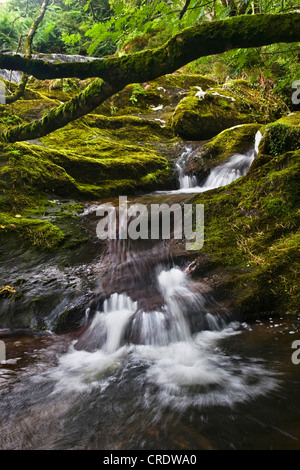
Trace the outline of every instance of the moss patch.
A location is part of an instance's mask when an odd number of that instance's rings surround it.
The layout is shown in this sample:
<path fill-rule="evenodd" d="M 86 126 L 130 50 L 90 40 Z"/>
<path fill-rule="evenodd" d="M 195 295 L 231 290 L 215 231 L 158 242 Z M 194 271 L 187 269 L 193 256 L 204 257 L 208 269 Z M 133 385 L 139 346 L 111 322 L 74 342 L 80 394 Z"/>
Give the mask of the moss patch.
<path fill-rule="evenodd" d="M 300 136 L 300 112 L 295 112 L 278 120 L 275 122 L 266 126 L 266 130 L 260 145 L 260 153 L 267 154 L 273 156 L 278 156 L 285 152 L 292 150 L 296 150 L 299 148 Z"/>
<path fill-rule="evenodd" d="M 214 137 L 225 129 L 238 125 L 257 122 L 263 124 L 271 121 L 277 118 L 283 103 L 277 102 L 273 96 L 262 96 L 260 92 L 255 88 L 251 87 L 247 82 L 239 80 L 227 83 L 223 87 L 210 89 L 203 95 L 196 90 L 192 92 L 179 103 L 175 110 L 172 120 L 173 129 L 176 134 L 186 139 L 195 140 L 206 140 Z"/>
<path fill-rule="evenodd" d="M 123 180 L 127 188 L 128 180 L 132 180 L 136 187 L 138 182 L 142 186 L 141 178 L 152 172 L 164 172 L 166 184 L 169 177 L 169 165 L 166 159 L 150 149 L 121 142 L 114 140 L 108 129 L 98 129 L 96 120 L 91 117 L 87 120 L 93 123 L 94 127 L 90 127 L 83 121 L 77 122 L 76 126 L 70 125 L 43 138 L 43 143 L 48 147 L 61 149 L 60 153 L 56 152 L 49 156 L 52 162 L 64 168 L 70 176 L 74 178 L 79 185 L 84 184 L 94 186 L 98 185 L 100 190 L 102 185 L 113 187 L 115 181 L 120 181 L 116 190 L 119 190 Z M 113 118 L 108 120 L 111 127 L 115 127 L 114 131 L 119 132 L 123 122 L 115 125 Z"/>
<path fill-rule="evenodd" d="M 0 212 L 0 236 L 1 238 L 7 235 L 17 235 L 18 237 L 34 246 L 45 249 L 46 248 L 53 248 L 58 246 L 65 240 L 65 234 L 56 226 L 47 221 L 23 218 L 11 217 L 9 214 Z"/>
<path fill-rule="evenodd" d="M 210 93 L 206 94 L 202 100 L 196 96 L 196 92 L 192 92 L 178 104 L 172 118 L 172 124 L 175 133 L 181 137 L 190 140 L 205 140 L 210 139 L 225 129 L 236 125 L 251 122 L 251 118 L 247 115 L 239 112 L 234 103 L 230 98 L 222 98 L 215 96 Z"/>
<path fill-rule="evenodd" d="M 1 144 L 0 151 L 0 210 L 2 214 L 2 234 L 16 234 L 34 245 L 46 248 L 54 246 L 63 239 L 63 233 L 55 225 L 61 226 L 62 219 L 75 217 L 68 211 L 52 211 L 50 201 L 55 198 L 67 198 L 79 201 L 105 198 L 122 194 L 133 194 L 170 186 L 171 182 L 171 170 L 166 159 L 152 150 L 151 146 L 129 145 L 130 137 L 123 131 L 127 128 L 135 130 L 135 137 L 141 139 L 147 135 L 151 136 L 149 141 L 165 139 L 171 134 L 157 123 L 153 122 L 148 126 L 137 118 L 106 118 L 98 116 L 89 116 L 47 136 L 38 145 L 27 143 Z M 5 217 L 13 219 L 17 223 L 8 222 Z M 22 219 L 15 219 L 15 215 L 22 215 Z M 51 216 L 50 220 L 45 220 L 49 212 Z M 36 220 L 39 216 L 44 220 Z M 148 133 L 152 128 L 152 134 Z"/>
<path fill-rule="evenodd" d="M 165 107 L 171 106 L 179 102 L 183 94 L 187 94 L 193 86 L 200 86 L 204 91 L 216 84 L 212 79 L 198 74 L 187 74 L 178 72 L 173 74 L 163 76 L 153 81 L 147 82 L 140 84 L 131 84 L 127 86 L 121 91 L 107 100 L 93 112 L 96 114 L 111 116 L 115 116 L 139 114 L 145 114 L 154 113 L 153 108 L 162 105 Z"/>
<path fill-rule="evenodd" d="M 299 262 L 297 258 L 297 251 L 299 247 L 299 164 L 300 151 L 289 152 L 274 158 L 265 159 L 262 164 L 251 168 L 247 176 L 229 185 L 194 198 L 194 202 L 205 204 L 205 240 L 203 251 L 209 255 L 215 264 L 224 268 L 231 275 L 226 288 L 234 294 L 236 304 L 242 313 L 248 318 L 270 313 L 297 312 L 299 304 Z"/>

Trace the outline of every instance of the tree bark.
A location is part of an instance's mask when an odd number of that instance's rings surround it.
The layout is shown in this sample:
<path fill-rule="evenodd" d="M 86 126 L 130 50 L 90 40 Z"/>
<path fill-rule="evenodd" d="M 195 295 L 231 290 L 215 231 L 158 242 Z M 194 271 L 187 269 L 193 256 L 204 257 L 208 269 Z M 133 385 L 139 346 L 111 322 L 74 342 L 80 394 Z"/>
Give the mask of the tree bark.
<path fill-rule="evenodd" d="M 182 9 L 179 14 L 179 19 L 181 20 L 186 12 L 190 3 L 191 0 L 186 0 L 185 3 L 184 7 Z"/>
<path fill-rule="evenodd" d="M 68 77 L 77 77 L 82 79 L 90 77 L 100 77 L 104 81 L 96 80 L 84 91 L 67 103 L 60 106 L 39 120 L 27 125 L 16 126 L 0 135 L 0 139 L 9 142 L 37 138 L 64 126 L 68 123 L 90 112 L 101 104 L 105 100 L 131 83 L 150 81 L 164 75 L 175 71 L 184 65 L 200 57 L 217 54 L 236 48 L 245 48 L 256 47 L 281 42 L 291 43 L 300 41 L 300 16 L 297 12 L 288 14 L 239 16 L 220 21 L 206 22 L 186 29 L 173 37 L 164 45 L 155 49 L 151 49 L 118 57 L 110 57 L 83 63 L 52 64 L 39 60 L 32 60 L 16 56 L 0 55 L 0 68 L 6 68 L 23 71 L 40 79 L 49 79 Z"/>
<path fill-rule="evenodd" d="M 38 15 L 37 16 L 31 26 L 25 40 L 25 59 L 31 59 L 32 55 L 32 45 L 33 39 L 40 24 L 43 19 L 48 6 L 51 0 L 44 0 Z M 24 94 L 25 90 L 28 80 L 28 73 L 23 72 L 20 84 L 17 91 L 13 95 L 6 97 L 6 104 L 10 104 L 16 101 L 21 98 Z"/>

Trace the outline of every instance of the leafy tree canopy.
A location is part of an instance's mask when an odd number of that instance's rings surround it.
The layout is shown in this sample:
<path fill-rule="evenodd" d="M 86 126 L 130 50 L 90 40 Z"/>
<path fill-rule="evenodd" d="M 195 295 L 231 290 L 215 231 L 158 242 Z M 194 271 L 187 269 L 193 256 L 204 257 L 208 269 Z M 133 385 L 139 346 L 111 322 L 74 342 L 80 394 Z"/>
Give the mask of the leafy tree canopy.
<path fill-rule="evenodd" d="M 156 47 L 162 44 L 172 35 L 201 21 L 222 20 L 229 16 L 244 14 L 267 13 L 284 13 L 296 10 L 298 4 L 297 0 L 147 0 L 53 0 L 48 7 L 46 16 L 35 37 L 34 48 L 36 52 L 60 52 L 92 55 L 98 57 L 118 52 L 133 52 L 150 47 Z M 29 27 L 41 6 L 43 0 L 8 0 L 0 6 L 0 47 L 4 50 L 17 50 L 22 35 L 26 35 Z"/>
<path fill-rule="evenodd" d="M 176 0 L 129 0 L 47 0 L 46 12 L 31 38 L 31 52 L 52 52 L 79 53 L 96 57 L 113 56 L 96 64 L 67 64 L 50 70 L 49 66 L 31 63 L 31 54 L 26 53 L 26 45 L 32 25 L 42 9 L 46 0 L 8 0 L 0 5 L 0 51 L 25 52 L 25 58 L 22 63 L 17 57 L 10 58 L 0 53 L 2 68 L 11 68 L 39 78 L 72 77 L 86 78 L 91 77 L 101 77 L 107 82 L 98 87 L 98 82 L 70 105 L 68 120 L 87 111 L 94 103 L 93 96 L 100 93 L 102 100 L 129 83 L 148 80 L 152 77 L 167 73 L 185 65 L 187 70 L 206 73 L 221 82 L 230 77 L 247 78 L 261 86 L 276 90 L 284 96 L 300 73 L 299 64 L 300 51 L 299 42 L 299 14 L 288 14 L 297 10 L 297 0 Z M 198 44 L 190 36 L 194 26 L 199 33 L 200 49 L 198 54 Z M 168 55 L 163 59 L 165 47 L 169 48 L 174 60 Z M 60 125 L 66 122 L 66 109 L 61 109 L 61 113 L 64 118 Z M 138 57 L 134 54 L 139 51 L 151 53 Z M 176 58 L 177 53 L 185 58 L 177 63 Z M 187 45 L 176 43 L 186 37 Z M 189 47 L 194 47 L 197 55 L 190 53 Z M 87 96 L 91 97 L 91 104 L 86 106 Z M 40 132 L 47 132 L 45 125 Z M 242 20 L 233 23 L 236 18 Z M 57 115 L 51 118 L 57 121 Z M 235 29 L 231 31 L 231 23 Z M 43 68 L 46 74 L 41 74 Z"/>

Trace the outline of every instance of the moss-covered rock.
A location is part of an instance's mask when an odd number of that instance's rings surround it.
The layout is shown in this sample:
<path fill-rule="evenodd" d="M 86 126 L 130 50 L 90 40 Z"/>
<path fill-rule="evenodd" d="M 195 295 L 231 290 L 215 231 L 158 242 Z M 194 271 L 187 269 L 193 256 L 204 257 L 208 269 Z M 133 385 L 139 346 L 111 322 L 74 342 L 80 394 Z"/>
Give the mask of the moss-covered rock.
<path fill-rule="evenodd" d="M 183 96 L 187 95 L 193 86 L 198 86 L 205 90 L 215 85 L 215 82 L 211 79 L 202 75 L 196 74 L 187 74 L 180 72 L 164 76 L 152 81 L 140 84 L 131 84 L 127 86 L 120 92 L 116 94 L 107 100 L 93 112 L 96 114 L 111 116 L 118 116 L 127 115 L 156 113 L 158 107 L 162 107 L 169 111 L 169 107 L 175 107 Z"/>
<path fill-rule="evenodd" d="M 33 219 L 29 219 L 21 217 L 12 217 L 6 213 L 0 212 L 0 236 L 2 237 L 8 234 L 14 234 L 23 240 L 25 240 L 34 246 L 44 248 L 54 248 L 61 244 L 65 238 L 65 234 L 56 226 L 47 221 Z"/>
<path fill-rule="evenodd" d="M 176 108 L 172 118 L 172 125 L 175 133 L 183 138 L 191 140 L 207 140 L 212 138 L 224 130 L 231 127 L 247 123 L 264 123 L 268 122 L 276 117 L 282 104 L 277 102 L 273 97 L 262 97 L 260 93 L 257 89 L 252 87 L 244 80 L 228 82 L 223 87 L 219 88 L 210 89 L 205 92 L 196 89 L 188 94 L 188 96 L 182 99 Z"/>
<path fill-rule="evenodd" d="M 281 154 L 291 150 L 296 150 L 299 148 L 300 136 L 300 112 L 296 112 L 283 117 L 275 122 L 266 126 L 265 132 L 260 145 L 260 153 L 275 156 L 281 155 Z"/>
<path fill-rule="evenodd" d="M 149 173 L 154 173 L 158 171 L 160 175 L 164 172 L 165 178 L 159 177 L 162 184 L 167 184 L 170 175 L 168 163 L 166 159 L 145 146 L 131 145 L 116 140 L 110 132 L 109 127 L 114 131 L 122 131 L 122 122 L 113 122 L 114 118 L 109 119 L 104 129 L 103 119 L 90 117 L 85 121 L 77 121 L 76 126 L 69 125 L 62 129 L 52 133 L 42 139 L 43 144 L 53 149 L 60 148 L 60 152 L 54 152 L 50 157 L 55 164 L 64 168 L 70 176 L 74 178 L 79 184 L 98 185 L 101 190 L 101 185 L 109 183 L 111 187 L 111 195 L 115 195 L 121 188 L 122 181 L 126 181 L 126 187 L 131 179 L 133 187 L 142 187 L 142 178 Z M 120 181 L 114 192 L 113 185 L 115 181 Z M 133 125 L 137 135 L 138 128 Z M 153 126 L 158 131 L 159 126 Z M 102 125 L 102 130 L 98 126 Z M 93 127 L 89 126 L 91 122 Z"/>
<path fill-rule="evenodd" d="M 45 114 L 56 107 L 59 106 L 60 102 L 56 100 L 52 100 L 45 97 L 40 97 L 33 99 L 22 99 L 17 101 L 10 106 L 10 110 L 21 119 L 25 122 L 29 122 L 33 120 L 40 119 Z"/>
<path fill-rule="evenodd" d="M 2 235 L 17 235 L 37 246 L 54 246 L 58 228 L 47 221 L 30 221 L 27 216 L 42 217 L 47 212 L 53 198 L 63 197 L 80 201 L 105 198 L 122 194 L 134 194 L 160 188 L 164 189 L 171 186 L 171 169 L 167 160 L 147 146 L 129 144 L 131 136 L 126 135 L 125 129 L 133 129 L 132 135 L 141 140 L 147 135 L 149 139 L 165 139 L 171 134 L 154 122 L 148 126 L 137 118 L 117 118 L 116 123 L 113 118 L 106 118 L 98 116 L 88 116 L 85 120 L 81 120 L 49 135 L 36 145 L 31 143 L 1 144 L 0 153 L 0 203 Z M 22 219 L 13 219 L 17 223 L 7 222 L 10 217 L 14 218 L 16 214 L 23 215 Z M 59 241 L 64 237 L 59 229 Z M 151 127 L 152 134 L 148 133 Z M 52 217 L 52 222 L 56 224 Z"/>
<path fill-rule="evenodd" d="M 199 181 L 203 180 L 208 174 L 210 170 L 235 154 L 240 153 L 240 154 L 248 152 L 254 148 L 256 132 L 263 131 L 264 127 L 259 124 L 244 124 L 227 129 L 223 131 L 215 137 L 193 152 L 186 167 L 186 173 L 196 175 Z"/>
<path fill-rule="evenodd" d="M 181 137 L 190 140 L 206 140 L 210 139 L 225 129 L 233 126 L 251 121 L 248 115 L 239 112 L 231 98 L 227 97 L 220 97 L 207 92 L 200 100 L 196 92 L 192 92 L 179 103 L 173 115 L 172 124 L 175 133 Z"/>
<path fill-rule="evenodd" d="M 300 150 L 274 157 L 264 158 L 263 154 L 257 158 L 262 160 L 261 164 L 252 167 L 246 176 L 225 187 L 204 193 L 194 198 L 192 202 L 205 204 L 205 241 L 202 253 L 208 255 L 215 268 L 222 271 L 222 277 L 226 292 L 230 294 L 235 310 L 248 319 L 271 313 L 281 314 L 298 311 L 300 298 L 298 281 L 299 261 L 297 254 L 299 247 L 299 190 Z M 201 271 L 201 263 L 199 266 L 194 273 L 199 275 Z"/>
<path fill-rule="evenodd" d="M 202 152 L 202 159 L 213 161 L 213 166 L 217 165 L 231 156 L 236 153 L 242 153 L 247 151 L 254 147 L 256 133 L 263 130 L 263 126 L 256 124 L 246 124 L 227 129 L 223 131 L 204 145 Z"/>

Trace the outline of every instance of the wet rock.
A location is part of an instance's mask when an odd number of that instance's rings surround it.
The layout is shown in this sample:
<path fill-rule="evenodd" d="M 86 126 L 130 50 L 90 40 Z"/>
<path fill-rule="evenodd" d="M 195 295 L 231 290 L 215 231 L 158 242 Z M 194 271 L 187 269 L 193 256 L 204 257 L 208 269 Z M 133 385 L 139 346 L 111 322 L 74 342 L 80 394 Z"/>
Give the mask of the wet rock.
<path fill-rule="evenodd" d="M 172 118 L 172 125 L 175 133 L 183 138 L 193 140 L 206 140 L 212 138 L 224 130 L 231 127 L 247 123 L 264 123 L 272 121 L 279 116 L 279 110 L 283 105 L 279 99 L 274 101 L 274 97 L 270 96 L 261 97 L 258 91 L 247 82 L 243 80 L 233 80 L 218 88 L 212 88 L 205 91 L 196 87 L 187 97 L 183 98 L 176 108 Z"/>

